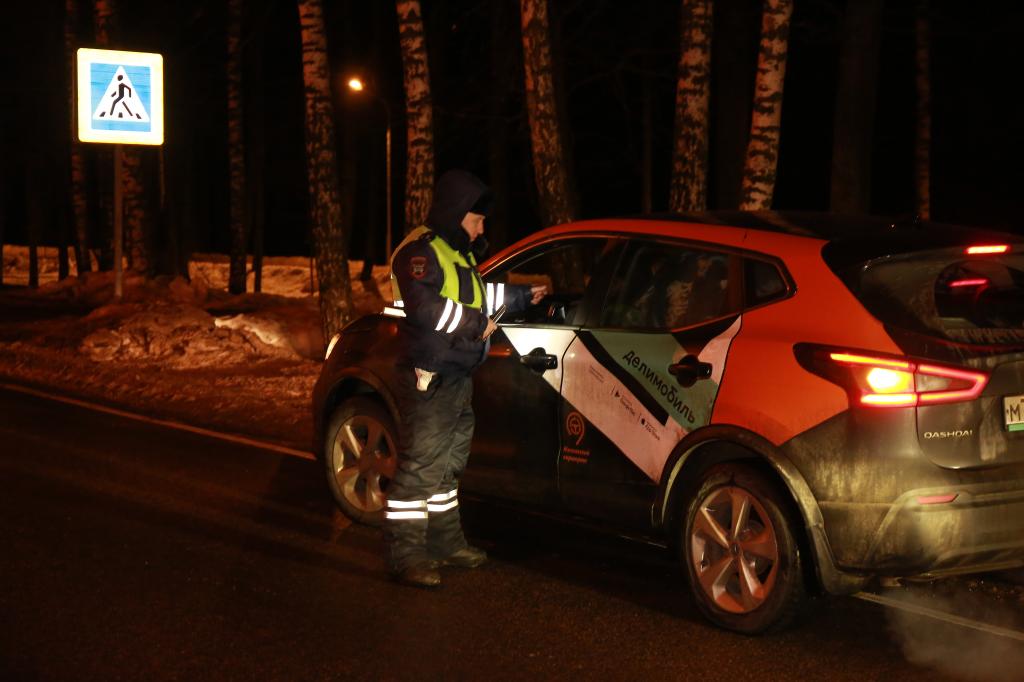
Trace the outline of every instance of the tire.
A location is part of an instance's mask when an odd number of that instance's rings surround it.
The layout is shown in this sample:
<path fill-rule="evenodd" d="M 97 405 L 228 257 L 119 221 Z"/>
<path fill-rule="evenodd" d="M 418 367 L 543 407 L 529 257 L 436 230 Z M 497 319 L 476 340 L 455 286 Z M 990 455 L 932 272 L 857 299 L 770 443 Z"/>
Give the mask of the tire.
<path fill-rule="evenodd" d="M 357 397 L 347 401 L 336 409 L 329 420 L 323 455 L 328 484 L 337 504 L 346 516 L 358 523 L 377 526 L 383 525 L 387 486 L 394 475 L 397 459 L 398 432 L 394 420 L 385 408 L 375 401 L 365 397 Z"/>
<path fill-rule="evenodd" d="M 777 484 L 755 468 L 739 463 L 728 463 L 712 467 L 701 476 L 694 495 L 689 498 L 680 546 L 681 555 L 697 605 L 707 618 L 723 628 L 745 634 L 757 634 L 784 629 L 795 617 L 806 594 L 800 549 L 796 536 L 797 520 L 790 501 Z"/>

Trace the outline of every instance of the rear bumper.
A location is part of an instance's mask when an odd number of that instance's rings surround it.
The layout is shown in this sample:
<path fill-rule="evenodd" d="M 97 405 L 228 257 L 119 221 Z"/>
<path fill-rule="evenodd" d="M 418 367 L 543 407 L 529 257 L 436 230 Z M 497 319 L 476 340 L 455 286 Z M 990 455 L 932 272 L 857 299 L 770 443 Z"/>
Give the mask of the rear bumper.
<path fill-rule="evenodd" d="M 1016 488 L 1007 484 L 953 485 L 940 489 L 930 488 L 905 492 L 892 505 L 821 504 L 827 533 L 832 548 L 846 550 L 837 552 L 841 569 L 903 577 L 925 577 L 1003 569 L 1024 566 L 1024 481 L 1015 481 Z M 918 498 L 956 492 L 957 498 L 951 503 L 922 504 Z"/>

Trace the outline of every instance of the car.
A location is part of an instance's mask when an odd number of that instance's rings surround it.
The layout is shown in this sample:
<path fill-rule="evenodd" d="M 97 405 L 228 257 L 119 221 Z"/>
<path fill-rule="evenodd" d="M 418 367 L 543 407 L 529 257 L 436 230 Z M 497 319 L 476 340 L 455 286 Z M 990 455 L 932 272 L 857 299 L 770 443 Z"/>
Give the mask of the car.
<path fill-rule="evenodd" d="M 494 306 L 503 284 L 546 284 L 551 295 L 521 314 L 505 317 L 474 377 L 476 425 L 470 461 L 459 486 L 463 492 L 566 518 L 591 520 L 615 532 L 657 540 L 678 552 L 699 609 L 716 625 L 746 634 L 785 628 L 809 593 L 850 594 L 881 578 L 923 579 L 1024 566 L 1024 246 L 1018 236 L 966 227 L 809 213 L 710 212 L 694 214 L 582 221 L 541 231 L 498 253 L 480 267 Z M 357 521 L 379 521 L 398 443 L 394 380 L 399 307 L 353 321 L 333 341 L 314 391 L 315 446 L 340 509 Z"/>

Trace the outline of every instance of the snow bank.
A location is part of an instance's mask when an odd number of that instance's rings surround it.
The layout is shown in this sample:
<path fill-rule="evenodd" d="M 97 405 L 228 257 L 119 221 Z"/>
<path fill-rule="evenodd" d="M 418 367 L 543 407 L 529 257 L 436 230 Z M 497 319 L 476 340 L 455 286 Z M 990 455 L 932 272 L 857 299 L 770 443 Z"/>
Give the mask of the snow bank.
<path fill-rule="evenodd" d="M 263 258 L 261 289 L 262 293 L 293 298 L 301 298 L 316 295 L 318 284 L 316 279 L 314 263 L 307 257 L 273 256 Z M 227 290 L 229 271 L 229 258 L 222 254 L 201 254 L 192 255 L 188 265 L 189 279 L 211 290 Z M 28 284 L 29 248 L 23 245 L 2 245 L 4 283 L 24 286 Z M 58 269 L 58 249 L 54 247 L 38 247 L 39 285 L 57 283 Z M 372 269 L 373 282 L 384 297 L 390 297 L 389 270 L 386 265 L 377 265 Z M 357 280 L 362 270 L 363 261 L 349 261 L 350 274 L 352 278 L 354 295 L 358 295 L 362 288 L 362 283 Z M 247 291 L 254 291 L 255 276 L 251 256 L 247 261 Z M 69 251 L 69 262 L 74 273 L 74 255 Z M 97 269 L 96 258 L 92 257 L 93 271 Z"/>
<path fill-rule="evenodd" d="M 69 311 L 88 312 L 76 329 L 51 328 L 45 333 L 51 342 L 64 335 L 60 346 L 74 348 L 95 362 L 130 361 L 162 363 L 169 367 L 203 367 L 240 364 L 258 359 L 322 359 L 323 343 L 318 296 L 309 294 L 311 284 L 317 286 L 315 278 L 311 282 L 308 258 L 278 257 L 264 259 L 263 294 L 230 295 L 226 292 L 229 264 L 227 256 L 199 254 L 190 264 L 191 279 L 163 277 L 148 280 L 128 270 L 124 274 L 122 299 L 114 304 L 114 275 L 110 272 L 92 272 L 58 281 L 56 277 L 56 249 L 40 248 L 40 287 L 22 294 L 50 306 L 67 304 Z M 362 262 L 350 262 L 354 303 L 359 315 L 380 311 L 391 298 L 387 267 L 375 267 L 371 281 L 359 281 Z M 5 283 L 27 282 L 28 248 L 21 246 L 4 246 Z M 253 275 L 249 273 L 250 289 Z"/>

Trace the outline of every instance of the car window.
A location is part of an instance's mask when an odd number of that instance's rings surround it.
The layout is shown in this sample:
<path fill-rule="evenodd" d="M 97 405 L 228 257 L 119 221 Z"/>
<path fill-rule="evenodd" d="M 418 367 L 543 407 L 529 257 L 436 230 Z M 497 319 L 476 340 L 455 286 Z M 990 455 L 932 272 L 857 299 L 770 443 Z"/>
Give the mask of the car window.
<path fill-rule="evenodd" d="M 752 307 L 764 304 L 783 297 L 787 294 L 788 289 L 784 279 L 777 266 L 770 262 L 751 259 L 745 259 L 746 307 Z"/>
<path fill-rule="evenodd" d="M 737 259 L 731 256 L 680 245 L 646 242 L 631 245 L 613 276 L 601 316 L 601 326 L 630 329 L 666 330 L 688 327 L 738 311 L 740 307 L 735 284 L 737 277 L 730 275 L 730 266 L 735 270 Z"/>
<path fill-rule="evenodd" d="M 859 268 L 843 280 L 872 314 L 887 325 L 959 343 L 993 346 L 1021 344 L 1024 340 L 1024 254 L 1018 253 L 984 255 L 968 257 L 961 252 L 912 255 L 893 259 L 880 259 Z"/>
<path fill-rule="evenodd" d="M 522 312 L 505 315 L 503 323 L 536 323 L 562 325 L 579 325 L 582 312 L 583 297 L 599 262 L 610 250 L 609 239 L 597 237 L 561 240 L 537 247 L 491 270 L 485 278 L 487 282 L 517 285 L 545 285 L 549 293 L 541 303 Z"/>

